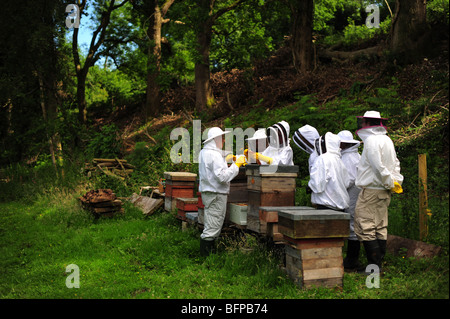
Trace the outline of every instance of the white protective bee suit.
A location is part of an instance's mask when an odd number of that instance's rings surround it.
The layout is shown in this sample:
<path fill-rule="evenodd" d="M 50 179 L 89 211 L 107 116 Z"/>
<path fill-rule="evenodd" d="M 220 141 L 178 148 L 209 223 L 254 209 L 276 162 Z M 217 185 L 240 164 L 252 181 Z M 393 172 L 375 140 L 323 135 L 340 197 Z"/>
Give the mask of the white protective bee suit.
<path fill-rule="evenodd" d="M 307 124 L 301 127 L 296 131 L 294 132 L 293 139 L 294 143 L 301 149 L 310 155 L 308 161 L 308 166 L 309 172 L 311 172 L 311 168 L 314 162 L 318 155 L 315 149 L 315 140 L 319 138 L 320 136 L 317 129 Z"/>
<path fill-rule="evenodd" d="M 289 140 L 290 126 L 286 121 L 282 121 L 267 128 L 267 135 L 269 139 L 269 145 L 264 152 L 262 152 L 263 155 L 272 158 L 272 165 L 294 165 L 293 160 L 293 151 L 289 144 Z"/>
<path fill-rule="evenodd" d="M 217 147 L 213 137 L 206 140 L 204 148 L 200 151 L 199 158 L 199 190 L 201 193 L 203 203 L 205 207 L 204 224 L 204 228 L 200 237 L 204 240 L 211 241 L 215 239 L 220 235 L 226 213 L 227 203 L 227 196 L 229 193 L 231 180 L 239 174 L 239 168 L 234 162 L 228 167 L 225 158 L 225 152 Z M 215 128 L 212 128 L 208 133 L 208 137 L 210 136 L 209 132 Z"/>
<path fill-rule="evenodd" d="M 349 207 L 345 211 L 350 214 L 350 233 L 348 239 L 351 240 L 357 240 L 357 237 L 354 231 L 354 218 L 355 208 L 358 197 L 360 190 L 355 184 L 356 177 L 357 173 L 357 169 L 361 156 L 358 151 L 359 145 L 360 147 L 360 142 L 353 139 L 353 134 L 349 131 L 345 130 L 338 133 L 342 143 L 350 143 L 354 145 L 345 149 L 341 149 L 341 157 L 342 161 L 348 172 L 349 180 L 349 186 L 347 190 L 349 197 Z"/>
<path fill-rule="evenodd" d="M 323 206 L 331 209 L 344 211 L 348 207 L 349 199 L 347 189 L 350 183 L 347 170 L 342 162 L 340 152 L 340 138 L 335 134 L 328 132 L 323 136 L 316 140 L 315 146 L 318 156 L 311 169 L 310 178 L 308 185 L 312 189 L 311 202 L 318 206 Z"/>

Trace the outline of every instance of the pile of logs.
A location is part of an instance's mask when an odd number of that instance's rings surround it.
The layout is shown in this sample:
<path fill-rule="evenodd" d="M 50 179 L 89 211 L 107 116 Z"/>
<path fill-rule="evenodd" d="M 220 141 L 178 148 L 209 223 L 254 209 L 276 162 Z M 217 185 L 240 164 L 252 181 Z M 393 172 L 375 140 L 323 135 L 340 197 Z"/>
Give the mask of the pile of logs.
<path fill-rule="evenodd" d="M 96 174 L 103 173 L 110 176 L 119 178 L 123 180 L 128 174 L 132 173 L 135 167 L 127 162 L 127 160 L 121 159 L 107 159 L 95 158 L 89 163 L 85 163 L 84 172 L 89 176 Z"/>
<path fill-rule="evenodd" d="M 100 189 L 96 190 L 92 190 L 83 195 L 79 199 L 83 208 L 93 213 L 96 218 L 103 217 L 111 217 L 118 213 L 124 213 L 124 209 L 122 207 L 122 201 L 118 199 L 111 189 Z"/>

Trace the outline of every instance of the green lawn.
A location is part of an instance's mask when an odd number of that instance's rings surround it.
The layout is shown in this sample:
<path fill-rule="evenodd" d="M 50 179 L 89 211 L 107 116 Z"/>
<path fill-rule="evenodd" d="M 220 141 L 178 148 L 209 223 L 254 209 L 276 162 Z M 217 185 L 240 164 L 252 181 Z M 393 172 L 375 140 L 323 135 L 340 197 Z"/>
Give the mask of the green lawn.
<path fill-rule="evenodd" d="M 422 298 L 449 298 L 449 263 L 448 256 L 437 257 L 431 260 L 415 260 L 387 255 L 385 268 L 386 273 L 381 279 L 380 288 L 366 288 L 366 277 L 358 274 L 345 274 L 343 289 L 315 289 L 303 290 L 296 287 L 279 268 L 280 259 L 276 251 L 258 242 L 255 237 L 248 235 L 241 239 L 229 238 L 221 242 L 220 251 L 206 258 L 199 256 L 199 230 L 192 226 L 183 232 L 180 223 L 172 214 L 160 211 L 147 218 L 129 203 L 125 203 L 125 215 L 109 219 L 94 220 L 92 216 L 80 208 L 74 194 L 61 194 L 53 197 L 40 197 L 33 203 L 12 202 L 0 204 L 0 298 L 5 299 L 53 298 L 74 299 L 110 298 L 203 299 L 209 298 L 228 299 L 254 298 L 321 299 L 383 298 L 391 299 Z M 65 270 L 70 263 L 79 266 L 80 288 L 66 288 L 66 279 L 71 273 Z"/>

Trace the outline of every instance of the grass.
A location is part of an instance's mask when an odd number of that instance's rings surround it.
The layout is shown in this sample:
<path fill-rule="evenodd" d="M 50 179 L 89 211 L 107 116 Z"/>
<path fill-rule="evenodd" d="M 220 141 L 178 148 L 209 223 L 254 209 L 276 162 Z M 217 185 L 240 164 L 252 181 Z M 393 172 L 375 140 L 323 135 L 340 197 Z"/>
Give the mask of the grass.
<path fill-rule="evenodd" d="M 217 253 L 206 258 L 199 255 L 199 229 L 191 227 L 184 231 L 173 214 L 160 211 L 147 218 L 129 203 L 125 203 L 125 214 L 114 218 L 94 220 L 92 216 L 80 208 L 76 198 L 80 194 L 60 191 L 51 195 L 39 196 L 33 203 L 16 201 L 0 204 L 0 298 L 5 299 L 135 299 L 287 299 L 370 299 L 449 298 L 449 263 L 447 254 L 433 259 L 416 260 L 386 255 L 386 274 L 382 277 L 379 289 L 368 289 L 365 284 L 366 277 L 358 274 L 344 274 L 344 289 L 329 289 L 323 288 L 303 290 L 296 287 L 280 269 L 280 255 L 274 250 L 247 234 L 241 237 L 223 237 Z M 80 271 L 80 288 L 67 289 L 66 284 L 66 266 L 76 264 Z"/>

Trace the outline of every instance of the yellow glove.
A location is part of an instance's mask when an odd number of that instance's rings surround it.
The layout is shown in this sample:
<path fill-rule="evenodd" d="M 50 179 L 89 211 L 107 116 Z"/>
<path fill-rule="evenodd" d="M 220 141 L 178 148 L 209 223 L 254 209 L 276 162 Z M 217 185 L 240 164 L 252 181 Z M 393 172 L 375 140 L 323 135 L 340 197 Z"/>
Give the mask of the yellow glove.
<path fill-rule="evenodd" d="M 232 161 L 236 161 L 236 156 L 232 154 L 230 154 L 226 156 L 225 159 L 225 160 L 227 163 Z"/>
<path fill-rule="evenodd" d="M 244 151 L 244 155 L 248 160 L 248 149 L 245 149 Z"/>
<path fill-rule="evenodd" d="M 256 160 L 261 160 L 269 164 L 270 165 L 273 161 L 273 159 L 267 156 L 265 156 L 259 153 L 255 153 L 256 157 Z"/>
<path fill-rule="evenodd" d="M 235 164 L 239 167 L 244 166 L 248 163 L 246 163 L 246 159 L 245 156 L 241 155 L 243 156 L 241 156 L 238 158 L 237 159 L 235 162 Z"/>
<path fill-rule="evenodd" d="M 396 181 L 394 181 L 394 186 L 395 187 L 391 188 L 391 192 L 398 193 L 398 194 L 403 193 L 403 190 L 401 185 Z"/>

